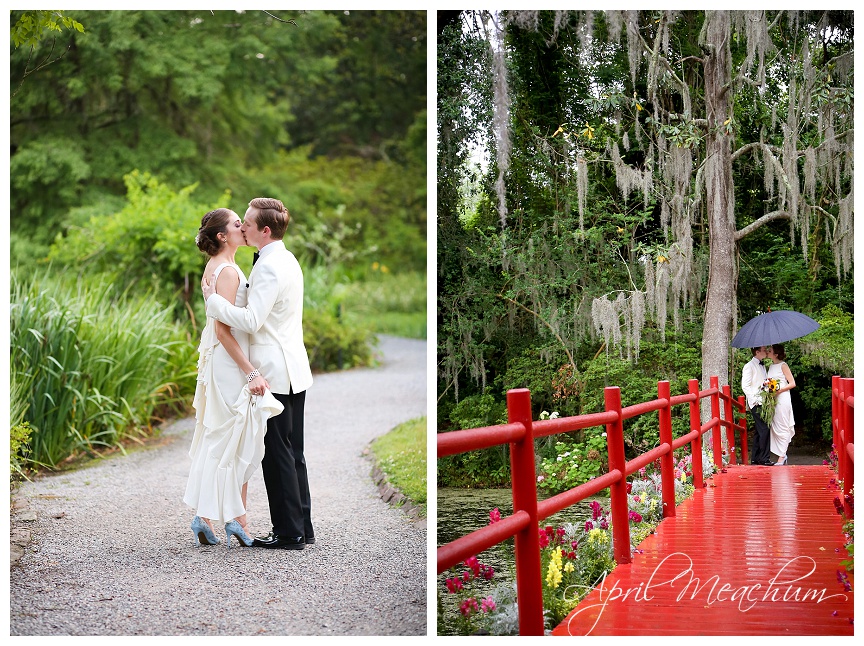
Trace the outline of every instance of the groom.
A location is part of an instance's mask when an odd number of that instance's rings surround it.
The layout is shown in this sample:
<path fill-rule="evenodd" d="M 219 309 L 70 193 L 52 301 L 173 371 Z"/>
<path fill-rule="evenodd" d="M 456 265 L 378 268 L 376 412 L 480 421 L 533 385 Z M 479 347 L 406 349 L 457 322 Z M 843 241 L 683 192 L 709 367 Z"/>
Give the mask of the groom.
<path fill-rule="evenodd" d="M 303 435 L 305 392 L 312 384 L 312 376 L 302 332 L 303 290 L 303 274 L 298 262 L 282 241 L 291 216 L 281 201 L 271 198 L 256 198 L 250 201 L 241 229 L 248 245 L 258 248 L 258 256 L 249 277 L 246 307 L 236 307 L 215 292 L 215 281 L 201 280 L 208 316 L 251 334 L 249 362 L 259 367 L 273 394 L 285 406 L 282 414 L 268 419 L 262 468 L 268 499 L 273 530 L 269 536 L 254 538 L 253 546 L 267 548 L 300 549 L 315 542 L 310 513 L 311 507 L 306 465 L 303 453 Z"/>
<path fill-rule="evenodd" d="M 770 429 L 761 416 L 763 394 L 761 388 L 764 381 L 768 378 L 766 370 L 762 362 L 768 356 L 764 346 L 759 347 L 751 348 L 752 358 L 744 367 L 742 371 L 742 390 L 746 396 L 747 406 L 754 421 L 754 443 L 751 458 L 751 464 L 757 465 L 772 466 L 773 464 L 770 460 Z"/>

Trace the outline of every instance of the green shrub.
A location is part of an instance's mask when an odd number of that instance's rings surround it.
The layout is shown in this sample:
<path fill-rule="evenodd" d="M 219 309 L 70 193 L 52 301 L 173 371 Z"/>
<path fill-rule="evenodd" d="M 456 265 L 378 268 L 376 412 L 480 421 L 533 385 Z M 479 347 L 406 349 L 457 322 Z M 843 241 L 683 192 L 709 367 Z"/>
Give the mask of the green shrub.
<path fill-rule="evenodd" d="M 342 324 L 335 315 L 325 309 L 304 309 L 304 341 L 313 371 L 322 372 L 369 365 L 373 362 L 372 349 L 377 340 L 369 331 Z"/>
<path fill-rule="evenodd" d="M 185 335 L 171 320 L 171 310 L 154 300 L 150 294 L 133 295 L 116 291 L 111 284 L 70 280 L 62 276 L 40 276 L 23 279 L 13 272 L 11 303 L 11 362 L 15 379 L 28 380 L 31 386 L 25 391 L 13 392 L 12 410 L 24 411 L 22 419 L 33 427 L 31 461 L 54 466 L 77 451 L 90 450 L 97 446 L 115 446 L 128 435 L 140 433 L 142 428 L 149 427 L 153 410 L 163 401 L 174 375 L 167 372 L 168 361 L 177 346 L 185 343 Z"/>
<path fill-rule="evenodd" d="M 22 422 L 11 427 L 10 432 L 10 475 L 13 481 L 20 479 L 26 478 L 25 471 L 26 467 L 31 451 L 29 443 L 33 432 L 33 429 L 28 422 Z"/>

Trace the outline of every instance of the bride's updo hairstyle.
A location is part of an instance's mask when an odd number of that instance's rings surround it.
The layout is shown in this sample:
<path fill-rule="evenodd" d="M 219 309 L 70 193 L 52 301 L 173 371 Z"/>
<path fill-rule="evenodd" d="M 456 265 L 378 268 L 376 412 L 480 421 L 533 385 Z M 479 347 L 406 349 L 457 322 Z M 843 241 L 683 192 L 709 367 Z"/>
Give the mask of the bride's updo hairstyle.
<path fill-rule="evenodd" d="M 221 233 L 227 234 L 227 229 L 232 211 L 226 208 L 219 208 L 207 213 L 202 219 L 200 227 L 195 240 L 198 247 L 201 251 L 212 257 L 218 253 L 225 243 L 217 237 Z"/>
<path fill-rule="evenodd" d="M 257 212 L 255 223 L 260 232 L 265 226 L 269 227 L 271 231 L 271 238 L 277 240 L 282 240 L 290 220 L 290 214 L 280 200 L 273 198 L 255 198 L 249 202 L 249 207 L 255 208 Z"/>
<path fill-rule="evenodd" d="M 774 354 L 780 361 L 785 361 L 786 357 L 785 350 L 783 344 L 773 344 L 771 347 Z"/>

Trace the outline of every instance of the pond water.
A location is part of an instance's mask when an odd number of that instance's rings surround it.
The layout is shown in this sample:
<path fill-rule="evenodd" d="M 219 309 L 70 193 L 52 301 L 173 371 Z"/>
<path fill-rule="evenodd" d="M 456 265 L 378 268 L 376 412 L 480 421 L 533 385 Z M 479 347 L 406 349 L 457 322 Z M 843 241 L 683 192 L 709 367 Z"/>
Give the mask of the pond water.
<path fill-rule="evenodd" d="M 437 546 L 443 545 L 490 523 L 489 512 L 497 506 L 503 518 L 512 514 L 512 494 L 510 489 L 470 489 L 438 488 L 437 493 Z M 484 596 L 494 595 L 494 589 L 504 585 L 511 585 L 515 578 L 514 553 L 514 539 L 510 539 L 477 555 L 479 561 L 494 568 L 495 575 L 491 581 L 478 583 L 475 590 Z M 447 620 L 458 615 L 460 595 L 448 594 L 445 583 L 446 579 L 465 570 L 465 566 L 459 566 L 437 576 L 437 594 L 439 606 L 438 635 L 456 635 L 455 625 Z M 590 501 L 597 500 L 603 507 L 608 507 L 608 498 L 598 497 L 585 500 L 546 519 L 543 524 L 558 527 L 567 523 L 582 524 L 591 517 Z"/>

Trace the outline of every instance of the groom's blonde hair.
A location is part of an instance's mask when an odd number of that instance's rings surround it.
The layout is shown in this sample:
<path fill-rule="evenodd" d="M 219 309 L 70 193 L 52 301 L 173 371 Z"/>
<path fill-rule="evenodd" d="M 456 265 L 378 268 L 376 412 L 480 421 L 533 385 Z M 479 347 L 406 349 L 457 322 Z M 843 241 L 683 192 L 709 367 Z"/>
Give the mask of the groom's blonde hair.
<path fill-rule="evenodd" d="M 260 197 L 252 199 L 249 203 L 249 207 L 255 208 L 257 212 L 255 219 L 255 223 L 259 232 L 266 226 L 271 229 L 271 239 L 282 240 L 290 220 L 290 215 L 282 202 L 279 199 Z"/>

